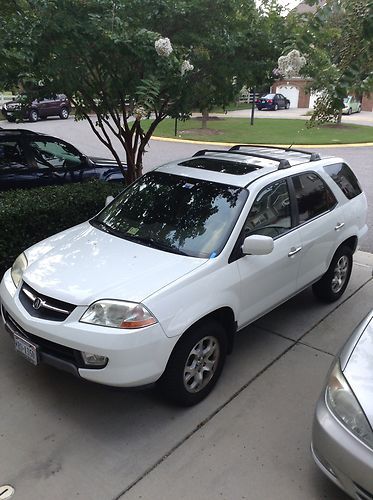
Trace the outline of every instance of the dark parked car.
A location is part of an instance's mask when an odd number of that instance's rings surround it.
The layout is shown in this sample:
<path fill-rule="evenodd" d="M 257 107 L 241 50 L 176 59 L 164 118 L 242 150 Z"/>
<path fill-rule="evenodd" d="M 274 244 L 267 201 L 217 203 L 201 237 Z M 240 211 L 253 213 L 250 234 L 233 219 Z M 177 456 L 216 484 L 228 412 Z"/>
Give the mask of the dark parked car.
<path fill-rule="evenodd" d="M 50 185 L 57 185 L 75 182 L 82 182 L 94 179 L 110 182 L 123 182 L 123 176 L 115 160 L 90 157 L 85 156 L 69 143 L 57 138 L 27 130 L 13 129 L 0 129 L 0 191 L 17 188 L 27 188 Z"/>
<path fill-rule="evenodd" d="M 67 119 L 69 116 L 71 108 L 70 102 L 64 94 L 58 94 L 51 97 L 38 98 L 30 102 L 25 95 L 18 96 L 18 98 L 3 105 L 2 110 L 3 114 L 9 122 L 14 122 L 17 118 L 27 119 L 32 122 L 36 122 L 39 118 L 43 119 L 49 116 L 58 116 L 62 119 Z"/>
<path fill-rule="evenodd" d="M 276 111 L 279 109 L 290 109 L 290 100 L 285 97 L 281 94 L 268 94 L 261 97 L 255 101 L 258 110 L 267 109 Z"/>

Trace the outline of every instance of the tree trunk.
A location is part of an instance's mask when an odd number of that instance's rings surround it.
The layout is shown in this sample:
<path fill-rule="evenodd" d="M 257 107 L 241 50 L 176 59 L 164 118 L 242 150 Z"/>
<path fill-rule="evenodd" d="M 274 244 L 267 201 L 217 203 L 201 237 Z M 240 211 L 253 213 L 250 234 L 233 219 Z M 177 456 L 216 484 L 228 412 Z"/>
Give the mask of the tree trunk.
<path fill-rule="evenodd" d="M 207 127 L 207 122 L 209 117 L 209 113 L 207 109 L 203 109 L 205 110 L 202 110 L 202 129 L 206 129 Z"/>
<path fill-rule="evenodd" d="M 337 118 L 337 125 L 341 125 L 342 119 L 342 110 L 339 110 L 339 112 Z"/>

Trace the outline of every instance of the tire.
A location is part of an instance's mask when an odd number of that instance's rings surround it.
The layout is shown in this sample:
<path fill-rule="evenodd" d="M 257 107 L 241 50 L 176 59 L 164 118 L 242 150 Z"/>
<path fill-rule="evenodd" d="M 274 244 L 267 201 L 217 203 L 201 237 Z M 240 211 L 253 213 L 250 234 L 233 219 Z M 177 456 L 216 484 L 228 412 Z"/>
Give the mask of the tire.
<path fill-rule="evenodd" d="M 286 103 L 285 109 L 289 109 L 290 107 L 290 103 Z"/>
<path fill-rule="evenodd" d="M 215 385 L 223 369 L 227 351 L 227 338 L 226 331 L 218 322 L 211 320 L 199 324 L 185 333 L 177 343 L 170 357 L 164 373 L 157 384 L 162 395 L 168 400 L 181 406 L 191 406 L 197 404 L 209 394 Z"/>
<path fill-rule="evenodd" d="M 340 298 L 344 292 L 348 284 L 351 274 L 353 261 L 351 248 L 347 246 L 341 246 L 336 252 L 327 271 L 319 281 L 313 285 L 313 293 L 320 301 L 328 303 L 334 302 Z"/>
<path fill-rule="evenodd" d="M 360 105 L 358 108 L 357 114 L 358 112 L 359 114 L 362 110 Z"/>
<path fill-rule="evenodd" d="M 69 111 L 66 107 L 62 107 L 64 108 L 61 108 L 60 113 L 59 115 L 61 119 L 68 119 L 69 115 Z"/>
<path fill-rule="evenodd" d="M 37 122 L 39 117 L 38 112 L 37 110 L 33 109 L 32 109 L 29 114 L 29 121 L 32 122 Z"/>
<path fill-rule="evenodd" d="M 352 108 L 349 108 L 348 113 L 348 115 L 351 115 L 352 113 Z"/>
<path fill-rule="evenodd" d="M 279 108 L 277 104 L 275 104 L 274 107 L 274 111 L 277 111 Z"/>
<path fill-rule="evenodd" d="M 257 108 L 259 111 L 263 110 L 261 109 L 263 108 L 258 106 Z"/>
<path fill-rule="evenodd" d="M 13 123 L 17 120 L 13 117 L 7 117 L 7 121 L 11 123 Z"/>

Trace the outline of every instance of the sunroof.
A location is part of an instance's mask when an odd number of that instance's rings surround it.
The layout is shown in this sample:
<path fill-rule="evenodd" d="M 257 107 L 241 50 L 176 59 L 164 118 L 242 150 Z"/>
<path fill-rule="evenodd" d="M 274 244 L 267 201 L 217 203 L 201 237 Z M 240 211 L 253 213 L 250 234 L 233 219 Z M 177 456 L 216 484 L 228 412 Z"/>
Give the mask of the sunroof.
<path fill-rule="evenodd" d="M 217 172 L 230 174 L 235 175 L 243 175 L 254 171 L 262 167 L 259 166 L 242 162 L 232 161 L 227 161 L 223 159 L 217 158 L 194 158 L 180 163 L 180 165 L 195 168 Z"/>

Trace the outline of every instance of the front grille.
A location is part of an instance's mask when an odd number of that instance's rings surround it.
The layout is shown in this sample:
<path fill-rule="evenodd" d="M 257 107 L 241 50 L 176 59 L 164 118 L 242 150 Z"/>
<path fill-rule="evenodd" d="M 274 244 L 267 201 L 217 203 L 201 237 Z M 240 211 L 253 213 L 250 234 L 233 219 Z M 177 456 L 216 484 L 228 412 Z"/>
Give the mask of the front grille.
<path fill-rule="evenodd" d="M 3 306 L 1 306 L 1 311 L 5 321 L 5 325 L 8 331 L 12 334 L 18 334 L 30 341 L 38 347 L 42 358 L 43 353 L 48 354 L 64 361 L 72 363 L 78 367 L 84 367 L 84 365 L 80 351 L 58 344 L 27 332 L 10 316 Z"/>
<path fill-rule="evenodd" d="M 19 299 L 23 306 L 31 316 L 46 320 L 57 321 L 64 321 L 76 307 L 75 305 L 52 298 L 39 293 L 24 282 L 20 290 Z"/>

